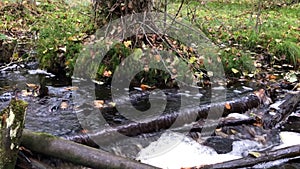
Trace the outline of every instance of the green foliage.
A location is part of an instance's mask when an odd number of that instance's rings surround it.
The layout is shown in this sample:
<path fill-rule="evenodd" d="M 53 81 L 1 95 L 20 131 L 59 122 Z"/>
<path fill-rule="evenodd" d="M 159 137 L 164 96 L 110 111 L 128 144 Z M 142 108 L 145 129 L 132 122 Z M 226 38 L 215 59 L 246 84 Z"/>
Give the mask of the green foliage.
<path fill-rule="evenodd" d="M 83 39 L 87 36 L 86 32 L 93 32 L 93 25 L 91 21 L 91 16 L 89 12 L 90 10 L 88 6 L 82 6 L 78 5 L 77 8 L 72 8 L 67 4 L 63 2 L 46 3 L 46 1 L 40 5 L 40 10 L 48 11 L 43 13 L 39 19 L 37 24 L 32 28 L 39 31 L 40 36 L 38 40 L 37 50 L 40 61 L 41 67 L 55 73 L 61 73 L 61 71 L 66 71 L 70 76 L 73 70 L 76 58 L 76 54 L 79 53 L 82 48 L 82 43 Z"/>
<path fill-rule="evenodd" d="M 6 35 L 0 33 L 0 40 L 4 40 L 7 39 Z"/>
<path fill-rule="evenodd" d="M 297 63 L 300 59 L 300 46 L 293 42 L 285 41 L 287 42 L 280 43 L 277 45 L 276 45 L 277 47 L 275 51 L 275 55 L 278 56 L 280 57 L 278 58 L 286 58 L 288 62 L 292 64 L 296 67 L 297 65 Z"/>
<path fill-rule="evenodd" d="M 259 1 L 251 0 L 232 0 L 228 1 L 188 1 L 186 5 L 178 16 L 192 21 L 217 45 L 225 46 L 231 50 L 222 51 L 221 56 L 227 73 L 231 71 L 232 68 L 239 70 L 239 72 L 244 71 L 255 70 L 246 66 L 250 59 L 249 55 L 242 51 L 250 50 L 253 53 L 260 54 L 267 53 L 274 57 L 286 58 L 286 63 L 294 64 L 294 66 L 299 65 L 300 38 L 299 33 L 300 4 L 298 4 L 291 0 L 281 1 L 262 1 L 261 8 L 259 9 Z M 172 4 L 172 8 L 169 10 L 172 15 L 176 13 L 180 3 L 179 2 Z M 237 57 L 237 53 L 241 53 L 241 56 Z"/>
<path fill-rule="evenodd" d="M 97 72 L 98 76 L 98 78 L 102 77 L 105 71 L 110 71 L 114 72 L 118 66 L 121 62 L 123 60 L 132 53 L 132 51 L 131 49 L 126 47 L 123 43 L 116 43 L 106 54 L 106 55 L 101 63 Z"/>
<path fill-rule="evenodd" d="M 254 66 L 253 61 L 249 53 L 246 53 L 241 51 L 236 48 L 228 48 L 226 49 L 221 51 L 222 61 L 225 71 L 226 74 L 232 76 L 243 75 L 243 73 L 248 73 L 254 71 L 255 67 Z M 237 72 L 234 71 L 237 70 Z"/>

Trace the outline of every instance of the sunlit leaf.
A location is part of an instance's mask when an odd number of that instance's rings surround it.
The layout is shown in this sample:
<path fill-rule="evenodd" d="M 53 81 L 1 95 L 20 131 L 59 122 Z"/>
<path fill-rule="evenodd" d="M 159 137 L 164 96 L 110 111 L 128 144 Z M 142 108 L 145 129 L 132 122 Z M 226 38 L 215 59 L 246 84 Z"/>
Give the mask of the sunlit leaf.
<path fill-rule="evenodd" d="M 209 77 L 213 77 L 213 72 L 212 71 L 208 71 L 207 74 Z"/>
<path fill-rule="evenodd" d="M 112 74 L 113 73 L 109 70 L 110 71 L 104 71 L 103 76 L 106 77 L 110 77 Z"/>
<path fill-rule="evenodd" d="M 104 101 L 102 100 L 94 100 L 94 106 L 97 108 L 103 108 L 104 106 Z"/>
<path fill-rule="evenodd" d="M 61 101 L 60 108 L 64 110 L 68 108 L 68 103 L 65 101 L 63 101 L 62 103 Z"/>
<path fill-rule="evenodd" d="M 142 84 L 141 84 L 140 87 L 143 91 L 150 89 L 151 89 L 155 88 L 148 85 Z"/>
<path fill-rule="evenodd" d="M 196 57 L 191 57 L 189 60 L 190 65 L 191 64 L 193 63 L 198 59 Z"/>
<path fill-rule="evenodd" d="M 280 39 L 275 39 L 275 42 L 279 43 L 283 40 Z"/>
<path fill-rule="evenodd" d="M 231 107 L 229 103 L 225 103 L 225 108 L 229 110 L 231 109 Z"/>
<path fill-rule="evenodd" d="M 238 73 L 239 71 L 237 69 L 233 68 L 231 69 L 234 74 Z"/>
<path fill-rule="evenodd" d="M 257 152 L 249 152 L 249 156 L 250 155 L 256 158 L 257 158 L 261 156 L 261 153 Z"/>
<path fill-rule="evenodd" d="M 114 102 L 110 102 L 108 103 L 111 107 L 115 107 L 116 105 L 116 103 Z"/>
<path fill-rule="evenodd" d="M 130 41 L 124 41 L 123 43 L 126 48 L 127 46 L 127 48 L 132 45 L 132 42 Z"/>

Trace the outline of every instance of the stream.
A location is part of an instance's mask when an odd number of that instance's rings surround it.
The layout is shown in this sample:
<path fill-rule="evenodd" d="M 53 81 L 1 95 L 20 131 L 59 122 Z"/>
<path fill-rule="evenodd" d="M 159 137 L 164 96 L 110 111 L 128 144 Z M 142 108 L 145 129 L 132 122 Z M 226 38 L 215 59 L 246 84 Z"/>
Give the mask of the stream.
<path fill-rule="evenodd" d="M 194 107 L 185 107 L 180 110 L 180 99 L 192 100 L 204 105 L 211 103 L 211 97 L 218 97 L 213 95 L 211 90 L 199 89 L 199 93 L 193 95 L 187 91 L 180 91 L 171 89 L 161 90 L 155 90 L 149 93 L 142 91 L 138 88 L 128 89 L 124 89 L 124 96 L 121 95 L 117 98 L 112 99 L 111 90 L 110 86 L 95 84 L 95 88 L 94 93 L 90 93 L 91 89 L 88 88 L 72 86 L 72 79 L 60 78 L 48 72 L 38 69 L 36 62 L 24 65 L 20 64 L 16 65 L 15 64 L 0 70 L 0 111 L 8 105 L 11 98 L 15 96 L 28 102 L 29 104 L 27 111 L 25 127 L 33 131 L 44 132 L 50 133 L 56 136 L 70 136 L 86 132 L 104 131 L 111 127 L 126 124 L 133 119 L 138 120 L 156 118 L 159 114 L 135 114 L 129 118 L 124 117 L 118 110 L 131 111 L 128 107 L 133 107 L 139 111 L 144 112 L 151 108 L 160 111 L 161 107 L 156 107 L 149 104 L 149 100 L 158 101 L 154 105 L 161 105 L 161 101 L 167 103 L 164 113 L 175 111 L 193 111 Z M 100 148 L 114 153 L 123 156 L 137 159 L 149 164 L 164 168 L 175 168 L 197 166 L 204 164 L 210 164 L 240 158 L 248 151 L 253 150 L 260 150 L 266 146 L 252 140 L 241 140 L 233 142 L 233 149 L 230 153 L 220 154 L 210 147 L 201 144 L 193 139 L 178 131 L 184 130 L 184 127 L 175 127 L 171 130 L 149 133 L 136 137 L 127 137 L 123 135 L 115 138 L 113 135 L 107 135 L 107 140 L 114 140 L 107 142 L 100 142 Z M 252 93 L 258 88 L 256 83 L 239 83 L 229 88 L 217 87 L 214 89 L 222 92 L 226 92 L 226 100 L 231 100 Z M 267 146 L 285 146 L 282 143 L 289 145 L 295 145 L 300 138 L 299 133 L 289 132 L 287 125 L 286 132 L 281 132 L 279 136 L 288 138 L 281 142 L 279 138 Z M 37 97 L 34 91 L 28 88 L 28 84 L 39 84 L 42 83 L 47 87 L 49 95 L 42 97 Z M 98 111 L 93 103 L 93 99 L 99 100 L 103 100 L 103 105 L 106 111 Z M 263 167 L 270 167 L 285 163 L 284 160 L 266 164 Z M 295 113 L 300 115 L 300 105 Z M 73 86 L 77 82 L 82 80 L 73 80 Z M 130 97 L 125 95 L 130 89 Z M 80 98 L 74 99 L 80 93 Z M 119 109 L 113 108 L 117 104 Z M 95 138 L 98 144 L 99 138 Z M 296 143 L 290 141 L 296 139 Z M 258 165 L 257 168 L 262 167 Z"/>

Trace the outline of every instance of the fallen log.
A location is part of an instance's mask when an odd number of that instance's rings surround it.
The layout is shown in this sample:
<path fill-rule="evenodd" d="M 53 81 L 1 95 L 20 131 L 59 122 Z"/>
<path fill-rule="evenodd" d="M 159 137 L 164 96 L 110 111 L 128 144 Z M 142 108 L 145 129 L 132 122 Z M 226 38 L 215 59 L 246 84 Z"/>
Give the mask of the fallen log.
<path fill-rule="evenodd" d="M 0 127 L 1 132 L 0 135 L 0 168 L 10 169 L 14 169 L 15 167 L 18 152 L 20 143 L 20 139 L 22 135 L 22 131 L 24 127 L 25 116 L 26 114 L 27 103 L 21 100 L 18 100 L 15 98 L 11 100 L 11 101 L 7 108 L 6 108 L 0 112 L 0 120 L 1 118 Z"/>
<path fill-rule="evenodd" d="M 253 94 L 248 95 L 235 100 L 218 103 L 214 103 L 200 106 L 196 107 L 186 107 L 181 109 L 181 112 L 175 112 L 165 113 L 161 115 L 155 119 L 146 119 L 140 122 L 134 122 L 130 121 L 126 124 L 114 125 L 104 128 L 99 131 L 89 131 L 92 132 L 87 134 L 92 138 L 94 137 L 99 139 L 103 142 L 110 142 L 111 140 L 110 136 L 114 137 L 116 135 L 113 133 L 119 133 L 123 135 L 131 137 L 141 135 L 141 134 L 159 132 L 168 129 L 172 126 L 173 128 L 185 126 L 183 125 L 188 124 L 203 118 L 207 118 L 208 113 L 217 114 L 220 110 L 224 110 L 223 116 L 226 116 L 231 113 L 235 112 L 242 113 L 248 110 L 260 105 L 260 98 Z M 111 108 L 106 108 L 102 109 L 102 113 L 112 114 L 115 110 L 111 110 Z"/>
<path fill-rule="evenodd" d="M 227 169 L 235 168 L 250 167 L 260 163 L 273 161 L 281 159 L 297 157 L 298 156 L 300 156 L 300 145 L 295 145 L 297 146 L 293 146 L 276 150 L 268 152 L 262 153 L 260 153 L 260 156 L 256 158 L 254 157 L 249 156 L 244 158 L 239 159 L 221 163 L 210 165 L 202 166 L 198 168 L 201 168 L 205 169 L 222 168 L 229 168 Z"/>
<path fill-rule="evenodd" d="M 263 118 L 262 117 L 264 127 L 268 129 L 275 128 L 273 127 L 278 127 L 284 123 L 289 115 L 294 111 L 300 101 L 300 92 L 296 92 L 294 93 L 288 93 L 288 95 L 282 100 L 284 100 L 279 106 L 272 108 L 268 111 L 265 112 Z"/>
<path fill-rule="evenodd" d="M 24 130 L 22 138 L 22 145 L 27 148 L 35 152 L 46 155 L 61 159 L 67 161 L 80 165 L 93 168 L 112 168 L 133 169 L 137 168 L 144 169 L 152 169 L 156 167 L 145 164 L 140 163 L 136 161 L 113 155 L 107 152 L 76 143 L 56 137 L 48 134 L 42 133 L 38 133 L 32 132 L 28 130 Z"/>

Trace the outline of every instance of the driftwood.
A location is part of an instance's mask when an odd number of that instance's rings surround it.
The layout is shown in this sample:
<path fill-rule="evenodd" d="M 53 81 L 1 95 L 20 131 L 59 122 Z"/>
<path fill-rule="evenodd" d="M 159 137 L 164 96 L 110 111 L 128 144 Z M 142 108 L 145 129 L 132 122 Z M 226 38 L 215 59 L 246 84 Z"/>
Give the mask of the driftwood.
<path fill-rule="evenodd" d="M 0 138 L 0 168 L 10 169 L 14 169 L 17 158 L 17 156 L 19 148 L 20 140 L 24 126 L 25 117 L 27 105 L 27 103 L 23 101 L 15 99 L 12 99 L 8 107 L 3 110 L 0 114 L 1 123 L 0 124 L 0 131 L 1 129 Z"/>
<path fill-rule="evenodd" d="M 96 168 L 121 168 L 123 169 L 128 168 L 151 169 L 155 168 L 155 167 L 148 165 L 140 163 L 136 161 L 113 155 L 107 152 L 76 143 L 56 137 L 43 133 L 35 133 L 28 130 L 24 130 L 22 138 L 22 145 L 31 150 L 38 153 L 54 157 L 71 162 L 75 164 L 82 165 L 87 167 Z"/>
<path fill-rule="evenodd" d="M 300 101 L 300 92 L 293 93 L 295 94 L 289 93 L 284 99 L 285 101 L 280 104 L 277 109 L 275 109 L 272 113 L 268 113 L 271 112 L 270 110 L 264 114 L 263 121 L 264 127 L 269 129 L 273 128 L 277 126 L 278 127 L 283 123 L 284 123 L 287 118 L 295 109 Z"/>
<path fill-rule="evenodd" d="M 295 145 L 297 146 L 293 146 L 264 153 L 260 153 L 260 156 L 256 158 L 254 157 L 250 157 L 250 156 L 243 158 L 226 162 L 210 165 L 199 167 L 202 168 L 231 168 L 229 169 L 233 168 L 250 167 L 263 162 L 268 162 L 278 160 L 280 159 L 291 158 L 295 157 L 300 156 L 300 145 Z"/>

